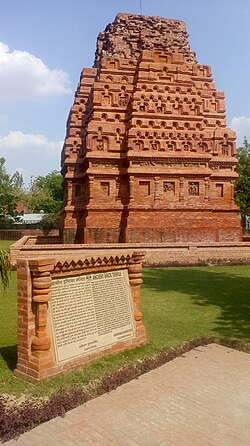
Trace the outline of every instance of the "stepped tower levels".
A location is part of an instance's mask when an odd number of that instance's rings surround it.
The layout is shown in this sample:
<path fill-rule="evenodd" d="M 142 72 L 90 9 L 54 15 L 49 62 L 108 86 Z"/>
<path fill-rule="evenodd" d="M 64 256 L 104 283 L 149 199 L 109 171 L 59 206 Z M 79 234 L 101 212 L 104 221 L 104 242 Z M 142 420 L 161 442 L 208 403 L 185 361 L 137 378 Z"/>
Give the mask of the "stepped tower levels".
<path fill-rule="evenodd" d="M 221 242 L 241 240 L 241 229 L 234 198 L 235 167 L 236 163 L 235 132 L 226 127 L 224 94 L 216 90 L 209 65 L 199 65 L 189 46 L 185 24 L 181 21 L 156 17 L 125 14 L 118 14 L 114 21 L 98 36 L 94 67 L 83 69 L 68 120 L 66 138 L 62 153 L 62 171 L 64 178 L 64 192 L 63 243 L 116 243 L 121 242 L 138 243 Z"/>

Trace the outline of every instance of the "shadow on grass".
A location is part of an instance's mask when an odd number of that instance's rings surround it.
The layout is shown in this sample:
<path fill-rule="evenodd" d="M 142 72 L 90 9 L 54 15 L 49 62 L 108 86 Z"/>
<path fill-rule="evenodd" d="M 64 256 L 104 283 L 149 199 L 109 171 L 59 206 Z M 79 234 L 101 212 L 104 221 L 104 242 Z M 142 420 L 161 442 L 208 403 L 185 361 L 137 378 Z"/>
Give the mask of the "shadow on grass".
<path fill-rule="evenodd" d="M 4 347 L 0 348 L 0 355 L 5 363 L 6 363 L 7 367 L 12 371 L 16 368 L 17 362 L 17 345 L 11 345 L 13 346 Z"/>
<path fill-rule="evenodd" d="M 164 293 L 173 291 L 189 295 L 195 305 L 204 306 L 215 306 L 220 309 L 220 315 L 214 321 L 213 331 L 225 338 L 229 338 L 246 339 L 250 342 L 250 277 L 247 277 L 250 270 L 240 270 L 239 267 L 235 267 L 235 275 L 232 271 L 232 267 L 228 267 L 231 271 L 225 272 L 226 267 L 221 268 L 219 267 L 194 268 L 174 268 L 144 269 L 144 279 L 145 287 L 154 291 Z M 157 299 L 157 294 L 152 297 Z"/>

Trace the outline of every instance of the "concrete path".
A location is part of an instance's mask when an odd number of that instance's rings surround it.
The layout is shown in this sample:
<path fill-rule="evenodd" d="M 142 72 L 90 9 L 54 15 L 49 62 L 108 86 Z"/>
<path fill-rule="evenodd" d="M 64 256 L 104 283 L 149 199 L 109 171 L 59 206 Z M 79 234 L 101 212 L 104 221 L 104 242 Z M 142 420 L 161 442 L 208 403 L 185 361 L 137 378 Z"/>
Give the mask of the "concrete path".
<path fill-rule="evenodd" d="M 11 446 L 69 446 L 73 445 L 104 446 L 229 446 L 250 446 L 250 355 L 217 345 L 212 344 L 205 347 L 199 347 L 172 361 L 115 390 L 71 411 L 63 418 L 57 418 L 46 423 L 21 436 L 17 441 L 12 440 L 4 444 Z"/>

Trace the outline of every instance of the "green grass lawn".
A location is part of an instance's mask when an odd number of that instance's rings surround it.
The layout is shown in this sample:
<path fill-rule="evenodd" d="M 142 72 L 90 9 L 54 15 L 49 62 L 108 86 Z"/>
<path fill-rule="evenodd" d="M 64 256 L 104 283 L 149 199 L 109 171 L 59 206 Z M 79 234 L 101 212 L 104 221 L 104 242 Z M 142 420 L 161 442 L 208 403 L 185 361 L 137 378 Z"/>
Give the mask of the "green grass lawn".
<path fill-rule="evenodd" d="M 223 266 L 205 267 L 144 269 L 144 278 L 142 306 L 144 313 L 144 319 L 150 339 L 158 349 L 176 345 L 185 340 L 201 336 L 215 336 L 219 338 L 237 339 L 244 343 L 250 352 L 250 265 L 241 266 Z"/>
<path fill-rule="evenodd" d="M 11 245 L 16 242 L 15 240 L 9 241 L 11 240 L 0 240 L 0 250 L 5 250 L 9 251 L 10 245 Z"/>
<path fill-rule="evenodd" d="M 250 350 L 250 265 L 242 266 L 223 266 L 205 267 L 144 269 L 144 283 L 142 287 L 142 293 L 141 303 L 144 321 L 150 341 L 148 345 L 110 357 L 104 357 L 90 365 L 78 370 L 58 376 L 37 384 L 27 383 L 13 376 L 16 360 L 16 344 L 17 340 L 16 331 L 17 310 L 16 299 L 16 273 L 12 271 L 10 285 L 7 291 L 0 290 L 0 393 L 12 393 L 17 395 L 24 393 L 31 395 L 48 395 L 62 387 L 70 387 L 74 385 L 85 385 L 90 381 L 110 372 L 130 362 L 142 358 L 147 355 L 152 355 L 166 348 L 178 346 L 187 341 L 200 336 L 233 339 L 239 340 Z"/>

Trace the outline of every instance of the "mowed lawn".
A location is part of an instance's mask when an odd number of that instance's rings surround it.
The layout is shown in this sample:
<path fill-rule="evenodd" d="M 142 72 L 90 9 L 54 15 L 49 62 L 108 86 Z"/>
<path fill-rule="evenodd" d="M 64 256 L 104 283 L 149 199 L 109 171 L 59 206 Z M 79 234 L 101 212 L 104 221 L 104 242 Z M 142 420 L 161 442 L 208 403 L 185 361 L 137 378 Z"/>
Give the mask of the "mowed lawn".
<path fill-rule="evenodd" d="M 144 320 L 150 338 L 158 348 L 174 346 L 185 340 L 202 336 L 215 336 L 219 338 L 236 339 L 242 341 L 250 352 L 250 265 L 243 265 L 239 266 L 222 266 L 165 268 L 153 269 L 144 269 L 144 278 L 142 306 L 144 313 Z"/>
<path fill-rule="evenodd" d="M 37 384 L 26 383 L 12 374 L 16 363 L 17 324 L 16 273 L 12 271 L 9 289 L 3 291 L 1 286 L 0 303 L 0 393 L 11 393 L 15 394 L 26 393 L 32 395 L 43 395 L 50 394 L 60 388 L 75 385 L 86 385 L 90 381 L 119 368 L 130 362 L 140 359 L 147 355 L 152 355 L 164 349 L 181 345 L 184 341 L 203 336 L 207 337 L 214 336 L 219 339 L 223 338 L 240 340 L 250 352 L 250 264 L 241 266 L 221 266 L 144 269 L 143 275 L 144 281 L 141 294 L 141 306 L 143 313 L 143 319 L 150 341 L 148 345 L 114 356 L 105 357 L 86 367 L 48 380 Z"/>
<path fill-rule="evenodd" d="M 4 290 L 0 282 L 0 348 L 5 347 L 9 347 L 16 344 L 17 340 L 17 301 L 16 278 L 16 273 L 14 270 L 10 275 L 10 279 L 8 289 Z M 0 250 L 4 250 L 8 251 L 11 244 L 15 243 L 15 241 L 4 240 L 0 240 Z"/>

